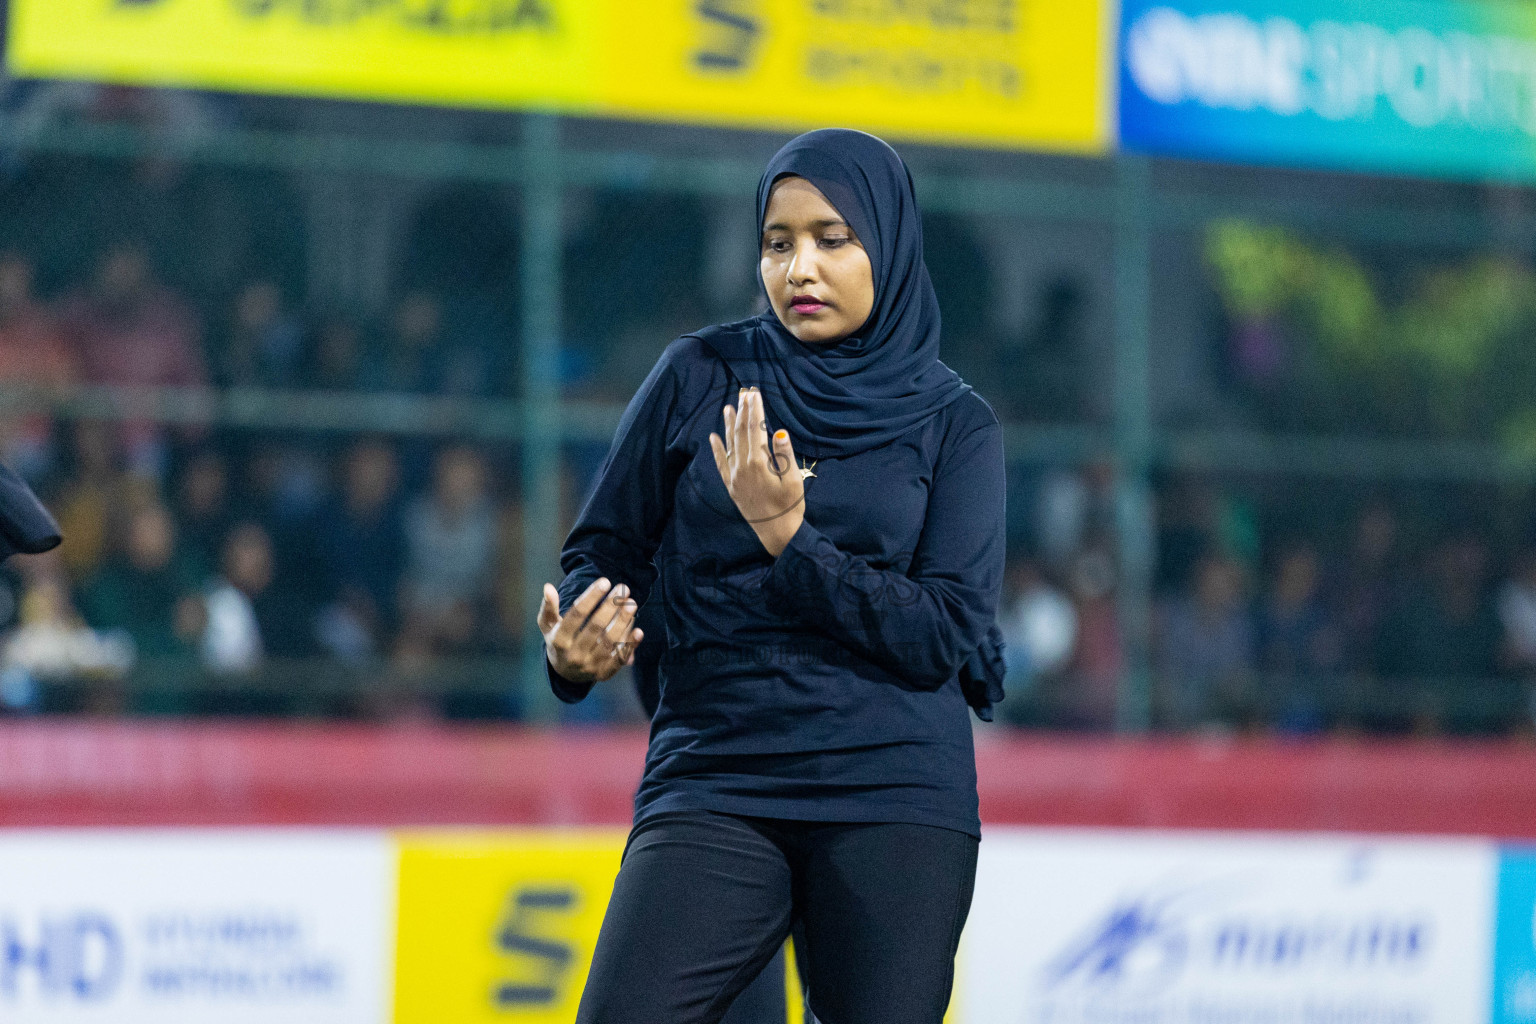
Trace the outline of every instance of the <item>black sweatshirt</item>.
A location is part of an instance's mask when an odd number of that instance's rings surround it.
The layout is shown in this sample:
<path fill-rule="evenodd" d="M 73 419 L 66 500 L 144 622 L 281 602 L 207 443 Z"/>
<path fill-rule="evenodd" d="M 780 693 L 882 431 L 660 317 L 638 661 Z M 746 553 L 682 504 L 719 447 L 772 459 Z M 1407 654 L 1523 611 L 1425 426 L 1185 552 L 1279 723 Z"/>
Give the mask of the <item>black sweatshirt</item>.
<path fill-rule="evenodd" d="M 715 465 L 707 435 L 724 434 L 722 410 L 744 385 L 702 340 L 686 336 L 669 345 L 627 408 L 595 485 L 562 551 L 561 613 L 599 576 L 628 586 L 639 605 L 654 594 L 666 614 L 668 647 L 660 662 L 661 693 L 636 806 L 636 822 L 656 812 L 690 809 L 803 820 L 927 823 L 980 835 L 971 727 L 957 672 L 994 623 L 1004 572 L 1004 467 L 1001 425 L 991 407 L 973 391 L 952 402 L 904 437 L 854 456 L 818 461 L 806 481 L 805 520 L 777 560 L 769 554 L 733 503 Z M 554 692 L 568 703 L 581 700 L 592 687 L 560 678 L 546 662 Z M 764 397 L 770 432 L 779 428 L 770 394 Z"/>

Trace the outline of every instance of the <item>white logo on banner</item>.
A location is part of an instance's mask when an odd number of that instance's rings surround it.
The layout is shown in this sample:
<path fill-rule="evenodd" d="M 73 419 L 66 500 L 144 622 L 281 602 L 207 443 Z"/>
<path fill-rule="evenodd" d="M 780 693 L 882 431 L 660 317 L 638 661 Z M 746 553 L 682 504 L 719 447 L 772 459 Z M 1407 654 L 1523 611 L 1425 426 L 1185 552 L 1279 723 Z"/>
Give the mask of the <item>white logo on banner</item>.
<path fill-rule="evenodd" d="M 1496 855 L 1491 845 L 1469 842 L 1350 843 L 1336 840 L 1171 837 L 1125 834 L 990 830 L 983 845 L 975 900 L 965 936 L 963 1004 L 967 1024 L 1460 1024 L 1485 1019 Z"/>
<path fill-rule="evenodd" d="M 1318 21 L 1305 27 L 1287 18 L 1273 17 L 1260 22 L 1236 12 L 1190 16 L 1168 7 L 1157 7 L 1140 16 L 1128 30 L 1125 59 L 1132 81 L 1149 100 L 1169 106 L 1191 101 L 1211 109 L 1262 110 L 1288 116 L 1310 111 L 1330 120 L 1369 119 L 1376 116 L 1381 99 L 1403 122 L 1422 129 L 1449 123 L 1536 133 L 1536 44 L 1524 39 L 1453 32 L 1437 33 L 1413 26 L 1394 32 L 1370 24 Z"/>
<path fill-rule="evenodd" d="M 245 831 L 236 832 L 117 831 L 113 832 L 0 832 L 0 1021 L 225 1024 L 375 1024 L 387 1018 L 394 876 L 393 850 L 383 833 Z"/>

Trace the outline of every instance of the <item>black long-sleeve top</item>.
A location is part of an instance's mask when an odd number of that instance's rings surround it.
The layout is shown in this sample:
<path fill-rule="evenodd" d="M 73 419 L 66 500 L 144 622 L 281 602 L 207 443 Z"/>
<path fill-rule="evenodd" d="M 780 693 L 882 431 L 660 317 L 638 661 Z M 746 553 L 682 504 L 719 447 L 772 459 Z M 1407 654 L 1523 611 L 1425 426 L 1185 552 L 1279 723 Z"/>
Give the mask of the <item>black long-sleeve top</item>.
<path fill-rule="evenodd" d="M 856 455 L 817 461 L 806 484 L 804 521 L 777 559 L 769 554 L 733 502 L 714 462 L 707 435 L 724 433 L 722 411 L 744 385 L 706 343 L 686 336 L 669 345 L 628 406 L 595 484 L 562 551 L 561 614 L 599 576 L 628 586 L 641 606 L 654 594 L 665 612 L 668 645 L 660 661 L 660 695 L 636 806 L 636 822 L 658 812 L 689 809 L 805 820 L 918 823 L 980 834 L 971 726 L 957 674 L 996 618 L 1004 569 L 1004 469 L 1001 427 L 991 407 L 973 390 L 902 438 Z M 581 700 L 592 686 L 565 681 L 546 662 L 552 687 L 567 703 Z M 771 394 L 764 396 L 770 431 L 778 429 Z"/>

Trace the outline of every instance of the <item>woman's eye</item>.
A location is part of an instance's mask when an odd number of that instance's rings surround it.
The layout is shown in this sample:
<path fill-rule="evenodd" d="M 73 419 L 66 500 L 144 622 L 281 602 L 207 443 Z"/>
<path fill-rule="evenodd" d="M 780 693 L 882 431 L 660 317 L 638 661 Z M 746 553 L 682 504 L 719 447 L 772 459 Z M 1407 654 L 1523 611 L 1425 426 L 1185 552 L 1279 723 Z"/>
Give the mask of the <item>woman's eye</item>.
<path fill-rule="evenodd" d="M 831 248 L 836 248 L 846 244 L 850 240 L 844 237 L 825 237 L 820 241 L 824 247 Z"/>

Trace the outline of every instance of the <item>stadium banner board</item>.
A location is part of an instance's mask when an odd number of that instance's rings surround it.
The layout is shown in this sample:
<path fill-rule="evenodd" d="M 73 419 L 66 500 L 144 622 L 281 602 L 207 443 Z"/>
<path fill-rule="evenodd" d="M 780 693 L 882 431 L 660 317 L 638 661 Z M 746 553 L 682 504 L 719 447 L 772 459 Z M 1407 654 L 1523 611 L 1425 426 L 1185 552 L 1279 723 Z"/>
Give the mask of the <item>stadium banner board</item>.
<path fill-rule="evenodd" d="M 541 109 L 559 112 L 788 130 L 839 124 L 916 140 L 1076 152 L 1103 152 L 1111 143 L 1113 8 L 1108 0 L 666 0 L 644 4 L 624 0 L 11 0 L 8 62 L 13 75 L 465 106 Z"/>
<path fill-rule="evenodd" d="M 395 876 L 394 846 L 382 831 L 322 830 L 102 830 L 0 832 L 0 1020 L 38 1024 L 265 1024 L 376 1024 L 387 1019 Z"/>
<path fill-rule="evenodd" d="M 1185 157 L 1338 168 L 1355 171 L 1529 180 L 1536 177 L 1536 7 L 1504 0 L 1123 0 L 1117 53 L 1119 141 L 1128 150 Z"/>
<path fill-rule="evenodd" d="M 237 1024 L 411 1024 L 437 1020 L 539 1022 L 572 1020 L 623 848 L 622 828 L 373 831 L 367 829 L 0 829 L 0 1019 L 55 1024 L 163 1024 L 215 1020 Z M 1491 841 L 1036 828 L 988 828 L 961 952 L 949 1024 L 1188 1022 L 1528 1024 L 1536 1018 L 1536 848 L 1499 848 Z"/>
<path fill-rule="evenodd" d="M 394 1013 L 394 1024 L 526 1022 L 530 1024 L 564 1024 L 573 1020 L 624 845 L 624 830 L 411 832 L 399 836 L 399 888 Z"/>
<path fill-rule="evenodd" d="M 1499 895 L 1495 928 L 1492 1024 L 1533 1024 L 1536 1020 L 1536 847 L 1512 847 L 1504 849 L 1499 868 Z"/>
<path fill-rule="evenodd" d="M 1468 840 L 1406 840 L 1031 830 L 1002 830 L 984 839 L 975 899 L 965 933 L 961 977 L 967 1024 L 1207 1024 L 1211 1022 L 1415 1022 L 1419 1024 L 1467 1024 L 1487 1020 L 1496 852 L 1494 844 Z"/>

